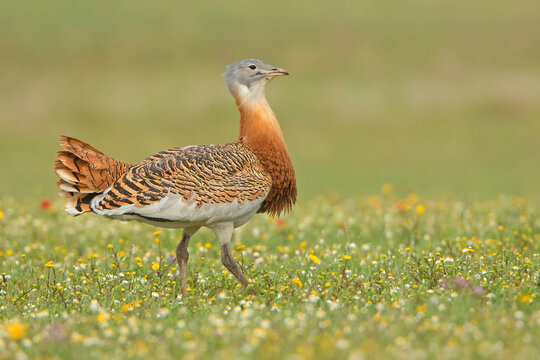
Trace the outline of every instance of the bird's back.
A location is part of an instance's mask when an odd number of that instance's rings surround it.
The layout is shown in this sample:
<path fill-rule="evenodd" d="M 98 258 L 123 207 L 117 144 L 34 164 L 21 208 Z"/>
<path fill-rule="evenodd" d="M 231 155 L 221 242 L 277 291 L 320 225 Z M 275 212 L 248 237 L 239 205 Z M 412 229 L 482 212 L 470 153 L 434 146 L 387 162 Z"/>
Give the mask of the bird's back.
<path fill-rule="evenodd" d="M 211 145 L 191 146 L 166 150 L 149 157 L 132 167 L 103 194 L 95 197 L 91 204 L 91 209 L 98 214 L 124 219 L 134 219 L 172 227 L 182 227 L 192 224 L 205 225 L 211 222 L 234 221 L 239 226 L 257 212 L 270 190 L 272 183 L 270 176 L 264 170 L 257 157 L 240 142 L 219 145 Z"/>

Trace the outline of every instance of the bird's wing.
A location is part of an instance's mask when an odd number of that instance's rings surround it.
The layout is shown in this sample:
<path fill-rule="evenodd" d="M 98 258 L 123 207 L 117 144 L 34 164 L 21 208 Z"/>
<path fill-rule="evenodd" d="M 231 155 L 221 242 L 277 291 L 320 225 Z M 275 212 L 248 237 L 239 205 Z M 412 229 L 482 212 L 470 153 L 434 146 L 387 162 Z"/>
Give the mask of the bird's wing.
<path fill-rule="evenodd" d="M 99 214 L 110 216 L 128 214 L 148 216 L 148 209 L 152 209 L 151 218 L 170 220 L 187 219 L 185 214 L 177 214 L 179 218 L 173 219 L 172 210 L 165 210 L 174 205 L 178 212 L 186 206 L 197 209 L 207 204 L 221 205 L 255 203 L 262 202 L 270 190 L 272 181 L 268 174 L 263 169 L 256 156 L 239 143 L 215 145 L 191 146 L 166 150 L 150 157 L 135 165 L 123 176 L 119 179 L 102 195 L 96 198 L 92 204 L 92 210 Z M 177 207 L 177 201 L 183 204 L 183 208 Z M 175 203 L 170 202 L 173 197 Z"/>

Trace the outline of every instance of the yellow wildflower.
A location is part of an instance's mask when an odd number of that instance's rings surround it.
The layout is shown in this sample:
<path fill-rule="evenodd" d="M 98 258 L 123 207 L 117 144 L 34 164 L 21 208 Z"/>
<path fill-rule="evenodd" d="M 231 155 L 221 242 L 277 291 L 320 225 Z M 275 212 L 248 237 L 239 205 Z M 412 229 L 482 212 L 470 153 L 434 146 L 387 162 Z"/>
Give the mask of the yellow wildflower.
<path fill-rule="evenodd" d="M 85 338 L 85 336 L 79 333 L 75 332 L 71 334 L 71 340 L 75 343 L 79 343 L 83 341 Z"/>
<path fill-rule="evenodd" d="M 527 295 L 523 296 L 518 300 L 522 303 L 531 302 L 532 298 L 532 296 L 530 295 Z"/>
<path fill-rule="evenodd" d="M 54 267 L 54 262 L 51 260 L 49 260 L 46 264 L 45 262 L 45 267 L 50 268 Z"/>
<path fill-rule="evenodd" d="M 423 214 L 425 211 L 425 206 L 421 204 L 417 205 L 415 209 L 416 209 L 416 213 L 421 214 Z"/>
<path fill-rule="evenodd" d="M 347 254 L 343 256 L 344 260 L 350 260 L 351 258 L 351 256 Z"/>
<path fill-rule="evenodd" d="M 161 234 L 161 231 L 156 231 L 152 234 L 157 237 L 158 236 Z"/>
<path fill-rule="evenodd" d="M 160 269 L 160 264 L 156 262 L 152 262 L 152 267 L 151 265 L 152 270 L 156 271 Z"/>
<path fill-rule="evenodd" d="M 301 249 L 303 249 L 307 246 L 307 242 L 306 241 L 302 241 L 299 246 L 300 246 Z"/>
<path fill-rule="evenodd" d="M 309 254 L 309 259 L 315 263 L 315 264 L 319 264 L 321 260 L 315 255 L 313 254 Z"/>
<path fill-rule="evenodd" d="M 368 202 L 370 206 L 376 209 L 380 209 L 382 208 L 382 204 L 381 200 L 377 197 L 375 196 L 371 196 L 373 197 L 368 198 Z"/>
<path fill-rule="evenodd" d="M 4 215 L 4 214 L 1 210 L 0 213 L 0 220 Z"/>
<path fill-rule="evenodd" d="M 419 199 L 418 195 L 414 193 L 409 193 L 406 198 L 406 202 L 411 205 L 412 205 L 416 204 L 419 200 Z"/>
<path fill-rule="evenodd" d="M 109 317 L 110 319 L 110 314 L 108 313 L 100 313 L 99 315 L 98 313 L 97 320 L 100 324 L 101 323 L 108 321 Z"/>
<path fill-rule="evenodd" d="M 245 249 L 245 245 L 238 245 L 236 248 L 236 250 L 241 250 Z"/>
<path fill-rule="evenodd" d="M 212 245 L 211 243 L 207 243 L 203 246 L 207 249 L 209 249 L 213 246 Z"/>
<path fill-rule="evenodd" d="M 155 239 L 154 237 L 154 242 L 157 244 L 159 244 L 160 240 L 157 236 Z"/>
<path fill-rule="evenodd" d="M 26 332 L 28 325 L 19 323 L 12 323 L 7 326 L 7 333 L 8 337 L 12 339 L 17 340 L 24 338 L 26 334 Z"/>
<path fill-rule="evenodd" d="M 303 286 L 302 282 L 297 278 L 295 278 L 291 280 L 293 281 L 292 282 L 298 286 L 300 288 L 304 287 Z"/>
<path fill-rule="evenodd" d="M 383 194 L 388 195 L 392 193 L 394 189 L 393 185 L 388 183 L 382 185 L 381 190 Z"/>

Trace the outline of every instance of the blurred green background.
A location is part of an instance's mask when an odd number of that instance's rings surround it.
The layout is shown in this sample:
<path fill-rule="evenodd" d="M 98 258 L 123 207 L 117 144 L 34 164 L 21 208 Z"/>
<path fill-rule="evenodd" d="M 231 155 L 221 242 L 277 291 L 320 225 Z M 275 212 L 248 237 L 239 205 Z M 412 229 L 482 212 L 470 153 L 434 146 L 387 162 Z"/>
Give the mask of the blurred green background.
<path fill-rule="evenodd" d="M 297 173 L 301 200 L 334 191 L 347 196 L 379 193 L 382 183 L 392 183 L 398 193 L 414 192 L 431 196 L 491 197 L 501 193 L 527 196 L 540 194 L 540 1 L 341 1 L 210 1 L 188 2 L 158 1 L 31 1 L 0 1 L 0 196 L 53 196 L 57 193 L 52 167 L 59 133 L 81 138 L 117 159 L 134 162 L 165 148 L 192 144 L 221 143 L 237 139 L 238 113 L 221 77 L 226 65 L 240 59 L 254 57 L 289 70 L 292 76 L 275 80 L 267 89 L 267 96 L 281 124 Z"/>

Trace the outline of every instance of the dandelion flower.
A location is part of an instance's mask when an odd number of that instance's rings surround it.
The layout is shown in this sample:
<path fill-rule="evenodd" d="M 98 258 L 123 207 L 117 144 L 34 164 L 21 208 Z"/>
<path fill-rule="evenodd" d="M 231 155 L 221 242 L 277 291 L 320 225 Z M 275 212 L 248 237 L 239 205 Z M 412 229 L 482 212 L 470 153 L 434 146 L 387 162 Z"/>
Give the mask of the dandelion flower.
<path fill-rule="evenodd" d="M 313 254 L 309 254 L 309 259 L 315 263 L 315 264 L 319 264 L 321 261 L 317 256 Z"/>
<path fill-rule="evenodd" d="M 54 262 L 51 260 L 49 260 L 46 264 L 45 262 L 45 267 L 50 268 L 54 267 Z"/>
<path fill-rule="evenodd" d="M 300 288 L 304 287 L 303 286 L 302 282 L 297 278 L 295 278 L 291 280 L 293 281 L 292 282 L 298 286 Z"/>
<path fill-rule="evenodd" d="M 350 260 L 351 258 L 351 256 L 347 254 L 343 256 L 343 259 L 346 260 Z"/>

